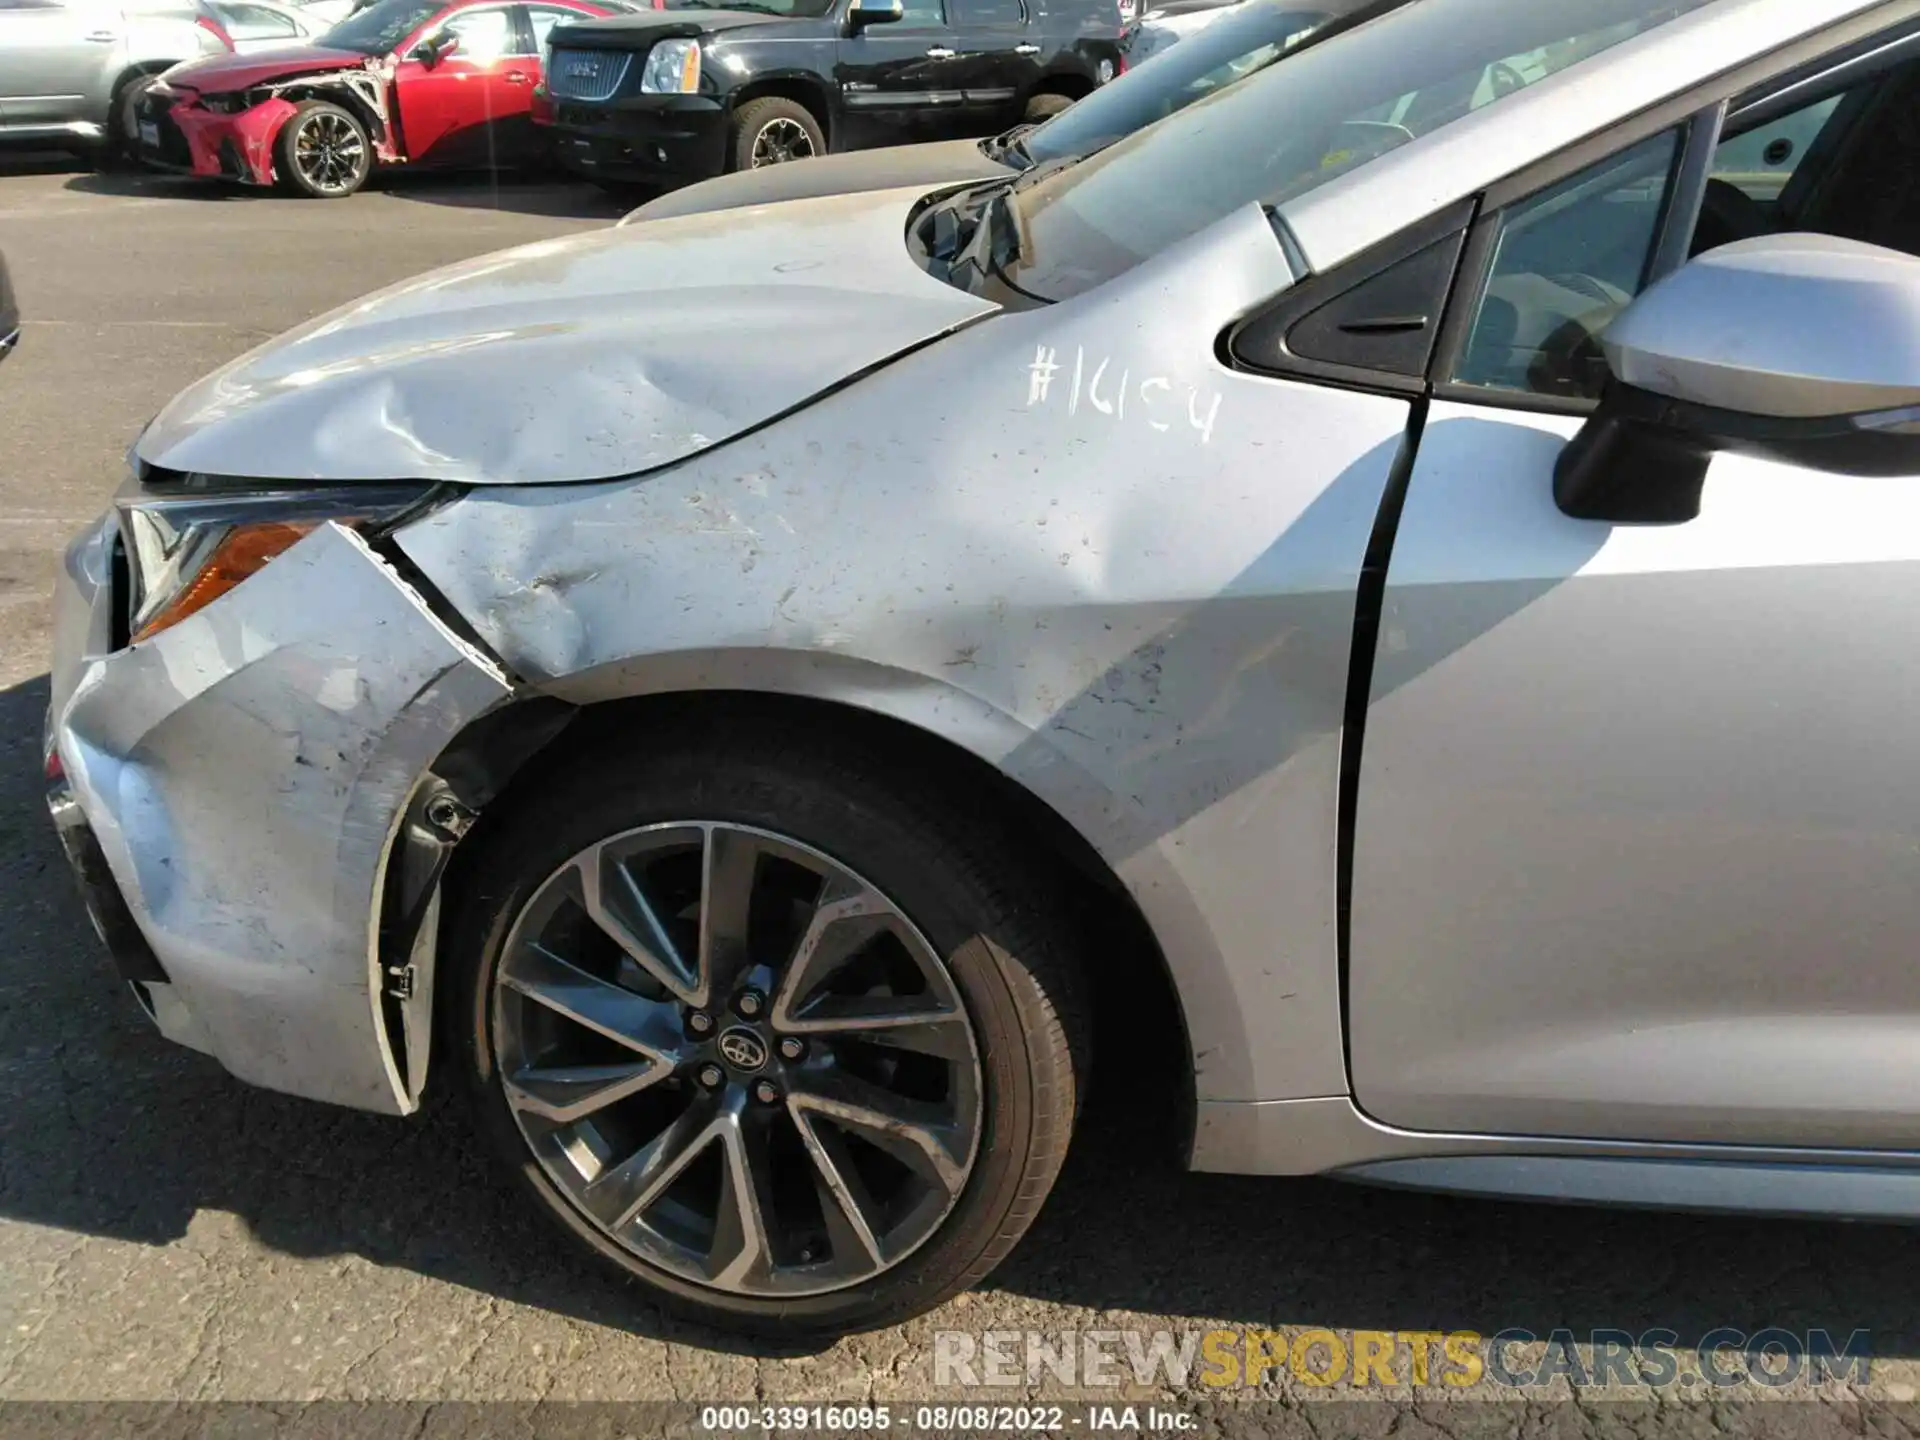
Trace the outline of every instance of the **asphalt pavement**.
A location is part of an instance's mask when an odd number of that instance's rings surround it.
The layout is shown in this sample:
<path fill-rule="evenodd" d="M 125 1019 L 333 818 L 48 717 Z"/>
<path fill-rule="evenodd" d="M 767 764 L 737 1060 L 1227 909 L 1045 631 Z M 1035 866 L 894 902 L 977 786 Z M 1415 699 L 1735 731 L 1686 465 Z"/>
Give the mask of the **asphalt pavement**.
<path fill-rule="evenodd" d="M 128 441 L 176 389 L 227 358 L 354 296 L 450 260 L 609 223 L 620 207 L 596 191 L 556 181 L 399 180 L 344 202 L 300 202 L 0 154 L 0 237 L 28 320 L 19 352 L 0 367 L 0 1401 L 30 1400 L 915 1402 L 937 1392 L 934 1333 L 1332 1329 L 1350 1343 L 1353 1331 L 1673 1331 L 1681 1349 L 1713 1329 L 1870 1332 L 1875 1394 L 1911 1402 L 1920 1348 L 1920 1234 L 1910 1229 L 1517 1206 L 1366 1190 L 1323 1182 L 1186 1175 L 1174 1161 L 1178 1086 L 1110 1046 L 1084 1134 L 1038 1227 L 987 1286 L 922 1320 L 813 1351 L 785 1351 L 690 1329 L 570 1255 L 507 1190 L 445 1101 L 407 1122 L 351 1113 L 244 1088 L 207 1059 L 163 1043 L 112 975 L 76 900 L 39 802 L 39 737 L 47 690 L 47 591 L 59 548 L 120 483 Z M 1316 1389 L 1284 1364 L 1265 1376 L 1263 1420 L 1383 1434 L 1711 1430 L 1905 1433 L 1917 1422 L 1905 1405 L 1858 1407 L 1844 1383 L 1801 1405 L 1677 1410 L 1678 1389 L 1613 1410 L 1546 1400 L 1476 1408 L 1470 1396 Z M 1075 1386 L 1048 1378 L 973 1395 L 996 1402 L 1036 1394 L 1191 1404 L 1198 1383 Z"/>

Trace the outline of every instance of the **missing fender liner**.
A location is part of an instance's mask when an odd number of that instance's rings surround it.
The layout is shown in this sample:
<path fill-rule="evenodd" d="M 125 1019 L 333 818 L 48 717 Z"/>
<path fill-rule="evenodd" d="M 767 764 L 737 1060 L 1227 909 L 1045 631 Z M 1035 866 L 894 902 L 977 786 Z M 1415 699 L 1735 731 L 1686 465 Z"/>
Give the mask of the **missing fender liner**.
<path fill-rule="evenodd" d="M 511 698 L 467 728 L 434 761 L 415 788 L 392 844 L 381 897 L 377 952 L 380 1013 L 390 1047 L 412 1103 L 418 1105 L 429 1074 L 441 882 L 454 851 L 471 826 L 526 761 L 550 744 L 576 718 L 577 706 L 549 697 Z M 454 636 L 500 672 L 511 689 L 519 690 L 523 683 L 498 658 L 446 598 L 390 538 L 391 530 L 371 541 L 369 548 Z"/>

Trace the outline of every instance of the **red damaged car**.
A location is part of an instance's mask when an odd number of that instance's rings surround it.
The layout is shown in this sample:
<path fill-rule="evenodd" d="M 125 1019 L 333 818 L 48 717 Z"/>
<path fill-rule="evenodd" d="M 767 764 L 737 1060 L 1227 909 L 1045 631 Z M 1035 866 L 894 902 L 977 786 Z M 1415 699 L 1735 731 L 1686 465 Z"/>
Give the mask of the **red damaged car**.
<path fill-rule="evenodd" d="M 547 32 L 554 24 L 633 9 L 629 0 L 377 0 L 328 31 L 317 45 L 246 55 L 228 55 L 176 66 L 148 89 L 136 115 L 141 157 L 159 167 L 324 198 L 345 197 L 360 188 L 376 164 L 506 168 L 535 159 L 542 145 L 529 114 Z"/>

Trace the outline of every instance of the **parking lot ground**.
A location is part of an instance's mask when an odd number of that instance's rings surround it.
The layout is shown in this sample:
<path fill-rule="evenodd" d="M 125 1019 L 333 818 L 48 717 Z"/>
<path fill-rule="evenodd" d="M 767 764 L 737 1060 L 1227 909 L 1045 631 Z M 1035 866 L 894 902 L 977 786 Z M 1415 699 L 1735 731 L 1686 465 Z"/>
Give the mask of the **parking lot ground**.
<path fill-rule="evenodd" d="M 153 1034 L 98 952 L 39 805 L 39 750 L 48 638 L 45 598 L 59 546 L 116 488 L 130 438 L 178 387 L 266 337 L 364 292 L 449 260 L 607 223 L 619 208 L 598 193 L 556 181 L 399 181 L 342 203 L 285 200 L 0 156 L 0 235 L 29 321 L 19 353 L 0 368 L 0 1397 L 9 1400 L 487 1400 L 910 1401 L 935 1396 L 935 1333 L 1332 1328 L 1351 1346 L 1354 1332 L 1672 1332 L 1687 1375 L 1693 1341 L 1717 1328 L 1870 1335 L 1873 1402 L 1836 1383 L 1798 1405 L 1675 1409 L 1698 1385 L 1615 1409 L 1548 1400 L 1475 1408 L 1476 1390 L 1319 1390 L 1284 1362 L 1263 1377 L 1261 1425 L 1285 1415 L 1319 1433 L 1875 1433 L 1910 1432 L 1920 1339 L 1920 1234 L 1911 1229 L 1501 1205 L 1299 1181 L 1186 1175 L 1172 1161 L 1179 1087 L 1140 1071 L 1125 1041 L 1107 1050 L 1081 1142 L 1035 1232 L 985 1288 L 911 1324 L 810 1351 L 782 1351 L 689 1329 L 566 1253 L 500 1183 L 445 1098 L 411 1121 L 380 1120 L 249 1089 Z M 1032 1393 L 1184 1404 L 1204 1393 L 1197 1379 L 1071 1387 L 1044 1376 L 1033 1384 L 938 1392 L 949 1398 L 1007 1401 Z"/>

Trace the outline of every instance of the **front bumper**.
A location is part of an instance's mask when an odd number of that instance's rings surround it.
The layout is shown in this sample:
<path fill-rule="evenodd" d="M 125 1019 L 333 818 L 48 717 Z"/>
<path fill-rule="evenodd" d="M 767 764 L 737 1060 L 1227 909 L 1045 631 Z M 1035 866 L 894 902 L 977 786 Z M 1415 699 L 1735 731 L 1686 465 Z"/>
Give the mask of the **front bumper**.
<path fill-rule="evenodd" d="M 591 106 L 562 100 L 554 100 L 550 132 L 554 157 L 566 169 L 593 178 L 642 182 L 689 182 L 721 174 L 726 168 L 727 114 L 720 102 L 702 95 L 632 97 Z"/>
<path fill-rule="evenodd" d="M 20 329 L 20 316 L 4 257 L 0 255 L 0 360 L 4 360 L 18 342 Z"/>
<path fill-rule="evenodd" d="M 119 607 L 110 520 L 74 542 L 58 580 L 49 751 L 50 803 L 95 922 L 151 1015 L 169 1037 L 210 1052 L 238 1078 L 279 1091 L 380 1112 L 407 1113 L 419 1100 L 381 1004 L 379 914 L 391 846 L 416 787 L 453 735 L 507 697 L 507 684 L 492 663 L 454 635 L 356 534 L 331 524 L 318 529 L 243 585 L 150 641 L 114 649 Z"/>
<path fill-rule="evenodd" d="M 206 108 L 199 97 L 149 93 L 137 107 L 140 158 L 155 167 L 200 176 L 225 178 L 263 187 L 273 183 L 273 144 L 281 128 L 298 107 L 276 96 L 237 113 L 218 113 Z"/>

